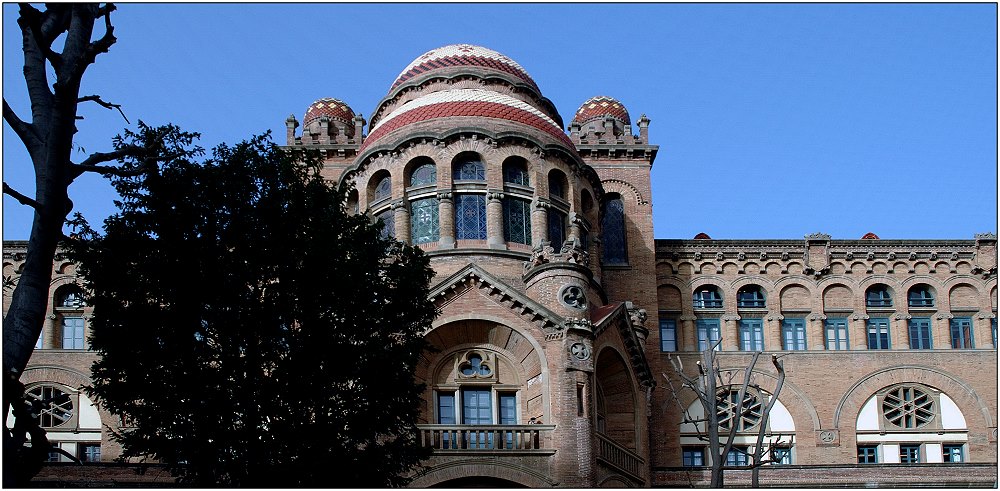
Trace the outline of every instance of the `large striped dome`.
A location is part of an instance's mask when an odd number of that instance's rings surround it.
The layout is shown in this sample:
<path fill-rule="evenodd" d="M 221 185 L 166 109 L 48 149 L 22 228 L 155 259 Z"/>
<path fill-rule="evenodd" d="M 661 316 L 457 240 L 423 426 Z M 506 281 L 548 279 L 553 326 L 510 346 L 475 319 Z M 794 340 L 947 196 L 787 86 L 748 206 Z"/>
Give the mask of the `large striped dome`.
<path fill-rule="evenodd" d="M 463 66 L 486 68 L 511 74 L 527 83 L 537 90 L 537 86 L 526 70 L 513 60 L 498 52 L 484 47 L 467 44 L 456 44 L 442 47 L 428 51 L 411 62 L 399 75 L 392 85 L 393 88 L 413 78 L 428 72 Z"/>

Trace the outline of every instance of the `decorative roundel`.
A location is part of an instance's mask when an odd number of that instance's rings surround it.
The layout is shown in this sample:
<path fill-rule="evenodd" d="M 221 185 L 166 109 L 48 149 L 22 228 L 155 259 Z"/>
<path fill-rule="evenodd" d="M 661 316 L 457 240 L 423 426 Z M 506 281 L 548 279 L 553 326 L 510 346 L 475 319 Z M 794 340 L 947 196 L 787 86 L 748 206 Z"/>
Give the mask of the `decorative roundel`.
<path fill-rule="evenodd" d="M 533 106 L 509 96 L 488 90 L 480 89 L 453 89 L 428 94 L 399 107 L 377 122 L 362 146 L 361 152 L 381 137 L 399 128 L 419 122 L 438 118 L 469 117 L 502 119 L 519 123 L 541 130 L 564 144 L 569 148 L 574 148 L 571 142 L 556 122 Z"/>
<path fill-rule="evenodd" d="M 762 399 L 753 389 L 748 388 L 744 395 L 740 414 L 736 415 L 739 404 L 739 390 L 731 389 L 722 389 L 717 396 L 717 415 L 720 429 L 729 430 L 733 424 L 737 423 L 737 431 L 747 431 L 757 426 L 763 415 L 764 404 Z"/>
<path fill-rule="evenodd" d="M 905 385 L 892 388 L 884 397 L 882 407 L 883 417 L 891 424 L 900 428 L 909 429 L 925 426 L 933 419 L 935 412 L 933 396 L 918 387 Z"/>
<path fill-rule="evenodd" d="M 355 113 L 348 105 L 339 99 L 331 98 L 322 98 L 312 103 L 308 108 L 303 119 L 303 125 L 307 125 L 311 122 L 316 120 L 324 116 L 341 121 L 350 125 L 353 124 Z"/>
<path fill-rule="evenodd" d="M 587 306 L 587 298 L 585 293 L 581 287 L 572 284 L 568 285 L 565 285 L 559 290 L 558 295 L 559 300 L 566 306 L 576 309 L 585 309 Z"/>
<path fill-rule="evenodd" d="M 624 105 L 616 99 L 606 96 L 597 96 L 588 100 L 581 105 L 574 117 L 575 122 L 582 124 L 598 119 L 602 119 L 608 115 L 618 120 L 627 125 L 631 124 L 630 117 Z"/>
<path fill-rule="evenodd" d="M 459 66 L 471 66 L 487 68 L 508 73 L 526 82 L 537 90 L 537 86 L 525 69 L 513 60 L 498 52 L 484 47 L 467 44 L 456 44 L 442 47 L 428 51 L 409 64 L 399 75 L 392 85 L 393 88 L 417 76 L 434 70 Z"/>

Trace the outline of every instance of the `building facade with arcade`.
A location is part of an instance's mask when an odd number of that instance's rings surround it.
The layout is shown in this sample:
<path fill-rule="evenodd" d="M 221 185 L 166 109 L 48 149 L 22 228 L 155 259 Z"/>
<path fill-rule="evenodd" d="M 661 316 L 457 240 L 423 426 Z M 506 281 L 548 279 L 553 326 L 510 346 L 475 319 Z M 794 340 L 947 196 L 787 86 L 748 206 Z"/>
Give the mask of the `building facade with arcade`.
<path fill-rule="evenodd" d="M 441 313 L 426 336 L 430 346 L 415 371 L 424 388 L 418 440 L 434 450 L 412 486 L 647 487 L 705 486 L 712 457 L 699 427 L 682 416 L 706 412 L 693 395 L 667 389 L 680 383 L 669 358 L 678 357 L 692 374 L 701 351 L 719 341 L 717 358 L 730 383 L 718 392 L 721 401 L 730 401 L 752 353 L 777 354 L 783 361 L 787 377 L 765 424 L 758 409 L 734 414 L 732 405 L 719 405 L 720 416 L 738 422 L 737 445 L 726 458 L 731 483 L 750 482 L 745 467 L 761 425 L 765 425 L 764 447 L 771 461 L 760 469 L 763 485 L 798 486 L 901 485 L 992 486 L 997 478 L 996 234 L 980 234 L 969 240 L 841 240 L 819 233 L 791 240 L 654 239 L 650 171 L 659 148 L 648 140 L 649 117 L 633 118 L 620 100 L 600 95 L 583 102 L 567 124 L 524 67 L 496 51 L 473 45 L 450 45 L 426 52 L 404 68 L 367 120 L 339 98 L 321 98 L 308 107 L 302 119 L 289 115 L 285 145 L 322 152 L 325 177 L 336 186 L 352 186 L 348 207 L 384 223 L 384 233 L 425 250 L 435 271 L 431 296 Z M 102 426 L 116 424 L 77 389 L 86 382 L 93 355 L 86 350 L 87 302 L 75 285 L 73 264 L 56 261 L 49 320 L 25 376 L 29 393 L 64 395 L 42 421 L 65 449 L 107 461 L 118 454 Z M 762 362 L 750 372 L 755 389 L 746 394 L 745 408 L 765 407 L 775 389 L 775 368 Z M 24 244 L 7 243 L 4 249 L 4 276 L 16 276 Z M 660 192 L 659 206 L 683 208 Z"/>

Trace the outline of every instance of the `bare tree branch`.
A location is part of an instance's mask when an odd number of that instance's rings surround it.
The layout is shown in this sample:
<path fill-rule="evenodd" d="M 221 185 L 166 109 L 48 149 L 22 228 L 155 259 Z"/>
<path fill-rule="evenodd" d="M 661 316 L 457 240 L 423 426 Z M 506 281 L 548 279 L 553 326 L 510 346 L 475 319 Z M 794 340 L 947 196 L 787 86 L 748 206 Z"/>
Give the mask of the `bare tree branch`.
<path fill-rule="evenodd" d="M 112 3 L 107 3 L 105 6 L 98 9 L 96 17 L 104 17 L 106 31 L 103 37 L 88 46 L 84 60 L 84 66 L 88 65 L 94 62 L 98 54 L 108 52 L 110 48 L 117 40 L 114 34 L 114 26 L 112 25 L 110 17 L 112 12 L 116 10 L 116 6 Z"/>
<path fill-rule="evenodd" d="M 122 116 L 129 125 L 130 122 L 122 110 L 120 104 L 115 104 L 105 101 L 98 95 L 90 95 L 81 97 L 77 101 L 78 103 L 85 102 L 94 102 L 108 109 L 117 109 Z"/>
<path fill-rule="evenodd" d="M 5 182 L 3 182 L 3 193 L 12 196 L 20 203 L 33 208 L 40 213 L 44 212 L 44 208 L 38 202 L 15 190 Z"/>
<path fill-rule="evenodd" d="M 31 124 L 27 123 L 20 119 L 4 98 L 3 101 L 3 118 L 18 136 L 30 153 L 38 148 L 42 143 Z"/>

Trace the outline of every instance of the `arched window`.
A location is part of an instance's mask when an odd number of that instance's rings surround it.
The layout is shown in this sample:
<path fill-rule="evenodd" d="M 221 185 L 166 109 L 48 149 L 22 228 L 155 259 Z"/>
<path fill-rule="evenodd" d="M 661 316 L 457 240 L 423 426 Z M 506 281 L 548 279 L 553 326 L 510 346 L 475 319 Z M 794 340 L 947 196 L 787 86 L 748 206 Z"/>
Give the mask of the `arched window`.
<path fill-rule="evenodd" d="M 908 464 L 935 462 L 962 462 L 967 460 L 968 447 L 966 443 L 969 439 L 967 422 L 958 405 L 946 394 L 933 387 L 917 383 L 906 382 L 886 387 L 872 395 L 862 406 L 857 416 L 856 425 L 858 463 L 865 464 L 885 463 Z"/>
<path fill-rule="evenodd" d="M 550 243 L 555 250 L 559 251 L 566 239 L 566 227 L 567 215 L 561 211 L 555 208 L 549 208 L 548 213 L 548 235 Z"/>
<path fill-rule="evenodd" d="M 909 290 L 908 297 L 908 307 L 925 308 L 934 307 L 935 301 L 933 293 L 931 289 L 928 285 L 916 285 Z"/>
<path fill-rule="evenodd" d="M 353 189 L 348 196 L 347 202 L 346 204 L 348 213 L 353 215 L 357 215 L 360 211 L 358 193 L 356 189 Z"/>
<path fill-rule="evenodd" d="M 866 306 L 869 307 L 880 308 L 891 307 L 893 306 L 891 293 L 886 285 L 874 285 L 866 291 Z"/>
<path fill-rule="evenodd" d="M 748 285 L 743 287 L 738 291 L 737 306 L 739 308 L 765 308 L 765 296 L 761 287 L 757 285 Z"/>
<path fill-rule="evenodd" d="M 381 221 L 382 225 L 381 238 L 395 238 L 395 223 L 393 210 L 389 208 L 375 215 L 375 221 Z"/>
<path fill-rule="evenodd" d="M 554 169 L 549 172 L 548 186 L 549 184 L 549 194 L 550 198 L 557 198 L 565 200 L 566 198 L 567 182 L 565 174 L 558 170 Z"/>
<path fill-rule="evenodd" d="M 723 308 L 723 300 L 716 286 L 706 285 L 700 287 L 694 292 L 693 299 L 693 308 Z"/>
<path fill-rule="evenodd" d="M 61 349 L 85 349 L 85 323 L 83 315 L 83 309 L 85 305 L 84 293 L 77 285 L 64 285 L 57 290 L 55 296 L 55 309 L 61 320 L 60 325 L 62 337 Z M 41 346 L 40 342 L 35 346 Z"/>
<path fill-rule="evenodd" d="M 509 197 L 503 200 L 504 229 L 505 241 L 510 242 L 531 245 L 530 201 Z"/>
<path fill-rule="evenodd" d="M 391 197 L 391 179 L 389 175 L 386 175 L 379 180 L 378 181 L 374 188 L 372 201 L 377 201 Z"/>
<path fill-rule="evenodd" d="M 411 203 L 411 243 L 415 245 L 425 243 L 437 241 L 439 237 L 438 202 L 438 198 L 425 198 L 416 200 Z"/>
<path fill-rule="evenodd" d="M 42 385 L 29 389 L 25 394 L 26 400 L 31 406 L 30 414 L 37 414 L 38 425 L 43 428 L 52 428 L 66 425 L 73 418 L 74 406 L 72 396 L 57 387 L 49 385 Z"/>
<path fill-rule="evenodd" d="M 614 194 L 609 194 L 605 205 L 601 224 L 603 249 L 602 260 L 605 265 L 624 265 L 628 263 L 624 208 L 624 203 L 620 195 Z"/>
<path fill-rule="evenodd" d="M 432 163 L 424 163 L 415 168 L 411 174 L 410 179 L 410 186 L 431 185 L 436 183 L 437 176 L 436 173 L 436 165 Z"/>
<path fill-rule="evenodd" d="M 455 216 L 456 238 L 460 240 L 464 239 L 481 240 L 486 240 L 486 200 L 484 195 L 480 194 L 457 194 L 455 197 Z"/>
<path fill-rule="evenodd" d="M 456 365 L 455 370 L 443 386 L 435 389 L 435 403 L 436 423 L 451 425 L 518 425 L 520 409 L 517 396 L 519 388 L 512 383 L 511 362 L 501 360 L 502 356 L 491 350 L 479 348 L 453 355 Z M 450 434 L 444 434 L 438 448 L 469 449 L 514 448 L 519 442 L 515 441 L 514 432 L 470 431 L 466 436 L 457 438 Z M 503 374 L 499 373 L 501 363 L 505 368 Z"/>
<path fill-rule="evenodd" d="M 458 181 L 483 181 L 486 179 L 485 174 L 485 168 L 483 162 L 473 154 L 468 155 L 460 155 L 453 165 L 453 180 Z"/>
<path fill-rule="evenodd" d="M 511 158 L 503 164 L 504 176 L 504 182 L 508 184 L 513 184 L 523 186 L 530 186 L 529 176 L 526 163 L 523 159 L 517 158 Z"/>
<path fill-rule="evenodd" d="M 68 285 L 60 288 L 57 292 L 55 305 L 59 308 L 78 309 L 85 306 L 85 302 L 83 293 L 81 289 L 75 285 Z"/>

